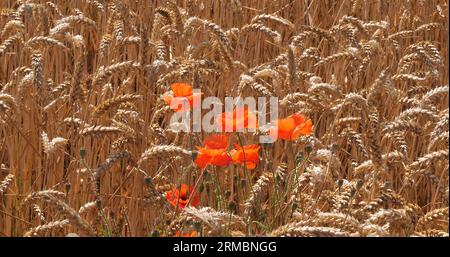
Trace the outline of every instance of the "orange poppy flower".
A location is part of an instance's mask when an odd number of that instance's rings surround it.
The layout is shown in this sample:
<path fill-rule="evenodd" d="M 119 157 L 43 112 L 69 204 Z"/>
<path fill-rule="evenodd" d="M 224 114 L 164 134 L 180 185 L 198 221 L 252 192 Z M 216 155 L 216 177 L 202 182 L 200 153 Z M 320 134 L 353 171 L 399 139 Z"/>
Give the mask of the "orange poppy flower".
<path fill-rule="evenodd" d="M 190 232 L 183 232 L 179 230 L 177 232 L 176 230 L 175 237 L 197 237 L 197 232 L 195 230 Z"/>
<path fill-rule="evenodd" d="M 189 111 L 192 107 L 196 107 L 200 104 L 201 98 L 202 93 L 193 93 L 193 89 L 192 86 L 186 83 L 173 83 L 171 86 L 172 91 L 166 92 L 163 96 L 164 100 L 175 112 L 182 111 Z"/>
<path fill-rule="evenodd" d="M 283 119 L 279 119 L 277 122 L 277 127 L 272 127 L 269 131 L 269 135 L 274 139 L 278 139 L 293 140 L 297 139 L 301 135 L 305 135 L 303 136 L 311 135 L 312 131 L 312 123 L 311 119 L 306 120 L 304 116 L 298 113 L 295 113 Z"/>
<path fill-rule="evenodd" d="M 217 116 L 216 120 L 220 130 L 222 131 L 229 132 L 235 132 L 239 129 L 250 128 L 254 129 L 258 128 L 258 120 L 256 115 L 250 111 L 245 107 L 243 108 L 241 107 L 234 110 L 233 113 L 229 113 L 225 112 Z"/>
<path fill-rule="evenodd" d="M 256 144 L 248 145 L 242 147 L 237 144 L 235 144 L 236 149 L 235 149 L 230 152 L 233 162 L 243 165 L 246 165 L 246 168 L 250 170 L 254 169 L 259 161 L 259 157 L 258 152 L 260 148 L 260 146 Z"/>
<path fill-rule="evenodd" d="M 232 161 L 230 157 L 226 151 L 228 144 L 228 135 L 220 134 L 215 135 L 208 136 L 204 141 L 204 147 L 195 146 L 199 152 L 194 162 L 201 168 L 204 169 L 207 165 L 224 166 L 228 166 Z"/>
<path fill-rule="evenodd" d="M 194 192 L 192 196 L 191 195 L 192 190 L 193 192 L 193 187 L 189 187 L 189 186 L 185 184 L 181 184 L 181 188 L 179 189 L 175 187 L 170 191 L 166 193 L 166 200 L 175 207 L 177 207 L 177 206 L 182 209 L 186 206 L 188 202 L 190 197 L 192 198 L 190 202 L 190 206 L 196 207 L 199 203 L 199 195 Z"/>

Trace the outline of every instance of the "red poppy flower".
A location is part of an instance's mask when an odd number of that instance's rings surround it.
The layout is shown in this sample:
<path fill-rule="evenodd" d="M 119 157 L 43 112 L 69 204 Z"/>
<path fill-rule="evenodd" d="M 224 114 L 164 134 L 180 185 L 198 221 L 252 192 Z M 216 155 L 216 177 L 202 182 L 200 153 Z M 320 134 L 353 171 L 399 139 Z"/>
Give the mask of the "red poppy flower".
<path fill-rule="evenodd" d="M 247 107 L 242 108 L 237 108 L 233 113 L 229 113 L 225 112 L 217 116 L 216 120 L 220 130 L 227 132 L 235 132 L 239 129 L 250 128 L 254 129 L 258 128 L 258 120 L 256 115 L 250 111 L 249 111 Z"/>
<path fill-rule="evenodd" d="M 303 136 L 311 135 L 312 131 L 312 123 L 311 119 L 306 120 L 304 116 L 298 113 L 295 113 L 283 119 L 279 119 L 277 122 L 277 127 L 272 127 L 269 132 L 270 136 L 274 139 L 278 139 L 293 140 L 297 139 L 301 135 L 305 135 Z"/>
<path fill-rule="evenodd" d="M 175 237 L 197 237 L 197 232 L 195 230 L 190 232 L 183 232 L 179 230 L 177 232 L 176 230 Z"/>
<path fill-rule="evenodd" d="M 190 206 L 196 207 L 199 203 L 199 195 L 194 192 L 191 191 L 193 191 L 193 187 L 189 187 L 189 186 L 185 184 L 181 184 L 181 188 L 179 189 L 175 187 L 170 191 L 166 193 L 166 200 L 175 207 L 177 207 L 177 206 L 182 209 L 186 206 L 188 202 L 190 197 L 192 198 L 190 201 Z M 192 197 L 191 195 L 192 192 Z"/>
<path fill-rule="evenodd" d="M 226 151 L 228 144 L 228 135 L 220 134 L 215 135 L 208 136 L 204 141 L 204 147 L 195 146 L 199 152 L 194 162 L 201 168 L 204 169 L 207 165 L 224 166 L 228 166 L 232 161 L 230 157 Z"/>
<path fill-rule="evenodd" d="M 184 83 L 175 83 L 171 85 L 171 91 L 164 93 L 163 97 L 165 101 L 175 112 L 182 111 L 189 111 L 192 107 L 196 107 L 200 104 L 201 98 L 202 93 L 193 93 L 193 89 L 191 85 Z"/>
<path fill-rule="evenodd" d="M 260 146 L 256 144 L 248 145 L 242 147 L 237 144 L 235 144 L 236 149 L 232 150 L 230 154 L 234 163 L 240 164 L 242 165 L 246 165 L 246 168 L 250 170 L 254 169 L 259 161 L 259 157 L 258 152 L 260 148 Z"/>

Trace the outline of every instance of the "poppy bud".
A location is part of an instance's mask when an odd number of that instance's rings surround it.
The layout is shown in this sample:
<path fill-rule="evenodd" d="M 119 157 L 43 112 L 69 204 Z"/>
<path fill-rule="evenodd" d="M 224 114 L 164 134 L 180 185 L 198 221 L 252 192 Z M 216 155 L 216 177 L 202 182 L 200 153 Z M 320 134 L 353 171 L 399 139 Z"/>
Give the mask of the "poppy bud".
<path fill-rule="evenodd" d="M 146 185 L 146 186 L 150 186 L 152 183 L 152 178 L 150 177 L 146 177 L 145 176 L 144 181 Z"/>
<path fill-rule="evenodd" d="M 191 155 L 192 161 L 195 161 L 196 157 L 197 159 L 198 152 L 196 151 L 192 151 Z"/>
<path fill-rule="evenodd" d="M 66 192 L 69 192 L 71 188 L 71 184 L 68 182 L 65 183 L 65 188 Z"/>
<path fill-rule="evenodd" d="M 260 144 L 263 146 L 263 149 L 270 149 L 270 147 L 274 144 L 272 143 L 264 142 Z"/>
<path fill-rule="evenodd" d="M 306 147 L 305 145 L 305 151 L 308 155 L 309 154 L 311 153 L 313 149 L 311 145 L 307 145 Z"/>
<path fill-rule="evenodd" d="M 330 151 L 333 153 L 335 153 L 337 151 L 338 147 L 338 145 L 334 143 L 334 144 L 331 145 L 331 147 Z"/>
<path fill-rule="evenodd" d="M 153 230 L 151 234 L 151 237 L 159 237 L 160 235 L 160 234 L 158 230 Z"/>
<path fill-rule="evenodd" d="M 228 206 L 229 210 L 234 211 L 236 208 L 236 204 L 232 199 L 230 202 L 229 200 Z"/>
<path fill-rule="evenodd" d="M 100 209 L 101 209 L 101 200 L 99 199 L 98 198 L 95 202 L 97 208 Z"/>
<path fill-rule="evenodd" d="M 337 182 L 338 188 L 341 188 L 343 184 L 344 180 L 343 179 L 339 179 Z"/>
<path fill-rule="evenodd" d="M 363 180 L 359 179 L 356 184 L 356 188 L 357 190 L 361 189 L 361 188 L 363 185 Z"/>
<path fill-rule="evenodd" d="M 201 193 L 202 193 L 204 189 L 204 185 L 205 184 L 201 183 L 198 188 L 198 192 Z"/>
<path fill-rule="evenodd" d="M 356 194 L 357 190 L 354 188 L 352 188 L 350 194 L 351 198 L 352 197 Z"/>
<path fill-rule="evenodd" d="M 194 230 L 199 231 L 201 230 L 201 222 L 193 222 L 192 227 L 193 225 Z"/>
<path fill-rule="evenodd" d="M 296 164 L 297 164 L 303 161 L 304 159 L 304 154 L 301 150 L 295 157 L 295 160 Z"/>
<path fill-rule="evenodd" d="M 280 180 L 281 182 L 283 178 L 280 174 L 276 174 L 275 177 L 275 181 L 277 184 Z"/>
<path fill-rule="evenodd" d="M 83 159 L 84 159 L 87 153 L 86 149 L 82 148 L 79 150 L 80 157 Z"/>

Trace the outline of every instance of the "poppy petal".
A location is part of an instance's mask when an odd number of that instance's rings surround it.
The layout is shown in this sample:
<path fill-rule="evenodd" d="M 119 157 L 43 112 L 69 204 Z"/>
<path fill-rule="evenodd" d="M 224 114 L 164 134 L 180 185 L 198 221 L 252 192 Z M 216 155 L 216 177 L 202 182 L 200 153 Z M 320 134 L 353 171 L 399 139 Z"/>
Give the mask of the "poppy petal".
<path fill-rule="evenodd" d="M 176 232 L 174 236 L 177 237 L 195 237 L 197 236 L 197 232 L 195 231 L 183 233 L 181 230 L 180 230 L 176 231 Z"/>
<path fill-rule="evenodd" d="M 311 119 L 308 119 L 306 122 L 300 125 L 293 131 L 293 135 L 292 136 L 293 138 L 297 138 L 301 135 L 306 136 L 311 135 L 312 131 L 312 123 Z"/>
<path fill-rule="evenodd" d="M 256 167 L 256 163 L 252 162 L 246 162 L 246 168 L 249 170 L 255 169 Z"/>
<path fill-rule="evenodd" d="M 275 127 L 269 129 L 269 136 L 274 139 L 279 139 L 290 140 L 291 138 L 291 131 L 287 131 L 278 129 Z"/>
<path fill-rule="evenodd" d="M 212 158 L 212 157 L 206 154 L 200 153 L 199 153 L 196 158 L 194 162 L 194 163 L 202 169 L 203 169 L 211 162 Z"/>
<path fill-rule="evenodd" d="M 218 127 L 219 131 L 232 132 L 246 128 L 250 128 L 254 129 L 258 128 L 258 121 L 257 116 L 253 113 L 249 111 L 247 107 L 243 108 L 241 107 L 235 109 L 232 113 L 228 112 L 222 113 L 216 117 L 216 123 Z"/>
<path fill-rule="evenodd" d="M 259 157 L 258 152 L 260 148 L 260 146 L 256 144 L 251 145 L 247 145 L 243 147 L 241 147 L 237 144 L 235 144 L 236 149 L 229 151 L 233 161 L 234 162 L 238 164 L 245 165 L 250 169 L 254 169 L 259 161 Z"/>
<path fill-rule="evenodd" d="M 190 203 L 190 205 L 196 207 L 199 203 L 199 196 L 197 193 L 193 192 L 193 186 L 189 187 L 189 186 L 185 184 L 181 184 L 180 189 L 176 188 L 174 188 L 170 191 L 166 193 L 166 199 L 169 203 L 175 207 L 184 208 L 187 204 L 188 203 L 190 198 L 191 198 Z"/>
<path fill-rule="evenodd" d="M 223 134 L 214 134 L 216 135 L 211 135 L 207 137 L 204 141 L 204 144 L 206 148 L 215 149 L 223 149 L 227 148 L 229 135 Z"/>
<path fill-rule="evenodd" d="M 295 113 L 290 116 L 294 121 L 295 122 L 295 126 L 298 126 L 304 123 L 305 123 L 306 119 L 305 116 L 299 113 Z"/>
<path fill-rule="evenodd" d="M 193 95 L 188 97 L 188 98 L 190 105 L 191 106 L 195 108 L 196 107 L 201 106 L 201 98 L 203 94 L 204 93 L 194 93 Z"/>
<path fill-rule="evenodd" d="M 225 152 L 226 150 L 225 148 L 221 149 L 212 149 L 197 147 L 197 148 L 199 151 L 199 153 L 212 157 L 218 156 Z"/>
<path fill-rule="evenodd" d="M 173 97 L 170 104 L 171 109 L 175 110 L 176 111 L 189 111 L 190 109 L 190 105 L 189 101 L 187 97 Z"/>
<path fill-rule="evenodd" d="M 210 163 L 216 166 L 224 167 L 229 165 L 232 161 L 232 160 L 228 154 L 226 153 L 224 153 L 220 155 L 213 158 L 213 159 Z"/>
<path fill-rule="evenodd" d="M 192 86 L 186 83 L 173 83 L 171 86 L 173 92 L 176 97 L 184 97 L 191 96 L 193 91 L 193 90 Z"/>
<path fill-rule="evenodd" d="M 278 124 L 278 129 L 279 131 L 292 132 L 296 126 L 295 119 L 291 117 L 286 117 L 288 118 L 281 119 L 279 120 L 277 126 Z"/>
<path fill-rule="evenodd" d="M 248 112 L 247 115 L 247 116 L 244 122 L 245 122 L 245 128 L 256 129 L 258 128 L 258 119 L 256 115 L 252 112 Z"/>

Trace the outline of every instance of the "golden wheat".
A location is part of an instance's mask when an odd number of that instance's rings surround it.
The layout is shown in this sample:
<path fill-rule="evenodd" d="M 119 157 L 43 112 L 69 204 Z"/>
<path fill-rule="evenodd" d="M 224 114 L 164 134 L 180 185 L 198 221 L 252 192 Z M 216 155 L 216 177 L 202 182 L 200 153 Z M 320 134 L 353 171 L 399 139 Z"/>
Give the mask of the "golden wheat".
<path fill-rule="evenodd" d="M 347 0 L 327 1 L 252 0 L 232 1 L 192 0 L 110 1 L 96 0 L 74 1 L 0 1 L 0 236 L 59 236 L 70 235 L 103 236 L 172 236 L 194 230 L 197 236 L 448 236 L 449 175 L 448 0 L 374 1 Z M 242 166 L 212 167 L 200 170 L 195 162 L 206 133 L 175 132 L 170 125 L 172 111 L 163 97 L 175 82 L 189 83 L 202 91 L 204 97 L 278 97 L 279 119 L 298 112 L 310 117 L 314 127 L 311 135 L 292 141 L 279 140 L 271 144 L 262 144 L 256 169 L 248 170 Z M 194 186 L 184 208 L 177 207 L 168 199 L 184 185 Z M 233 142 L 253 142 L 258 135 L 267 133 L 268 129 L 263 127 L 256 133 L 232 134 Z"/>

